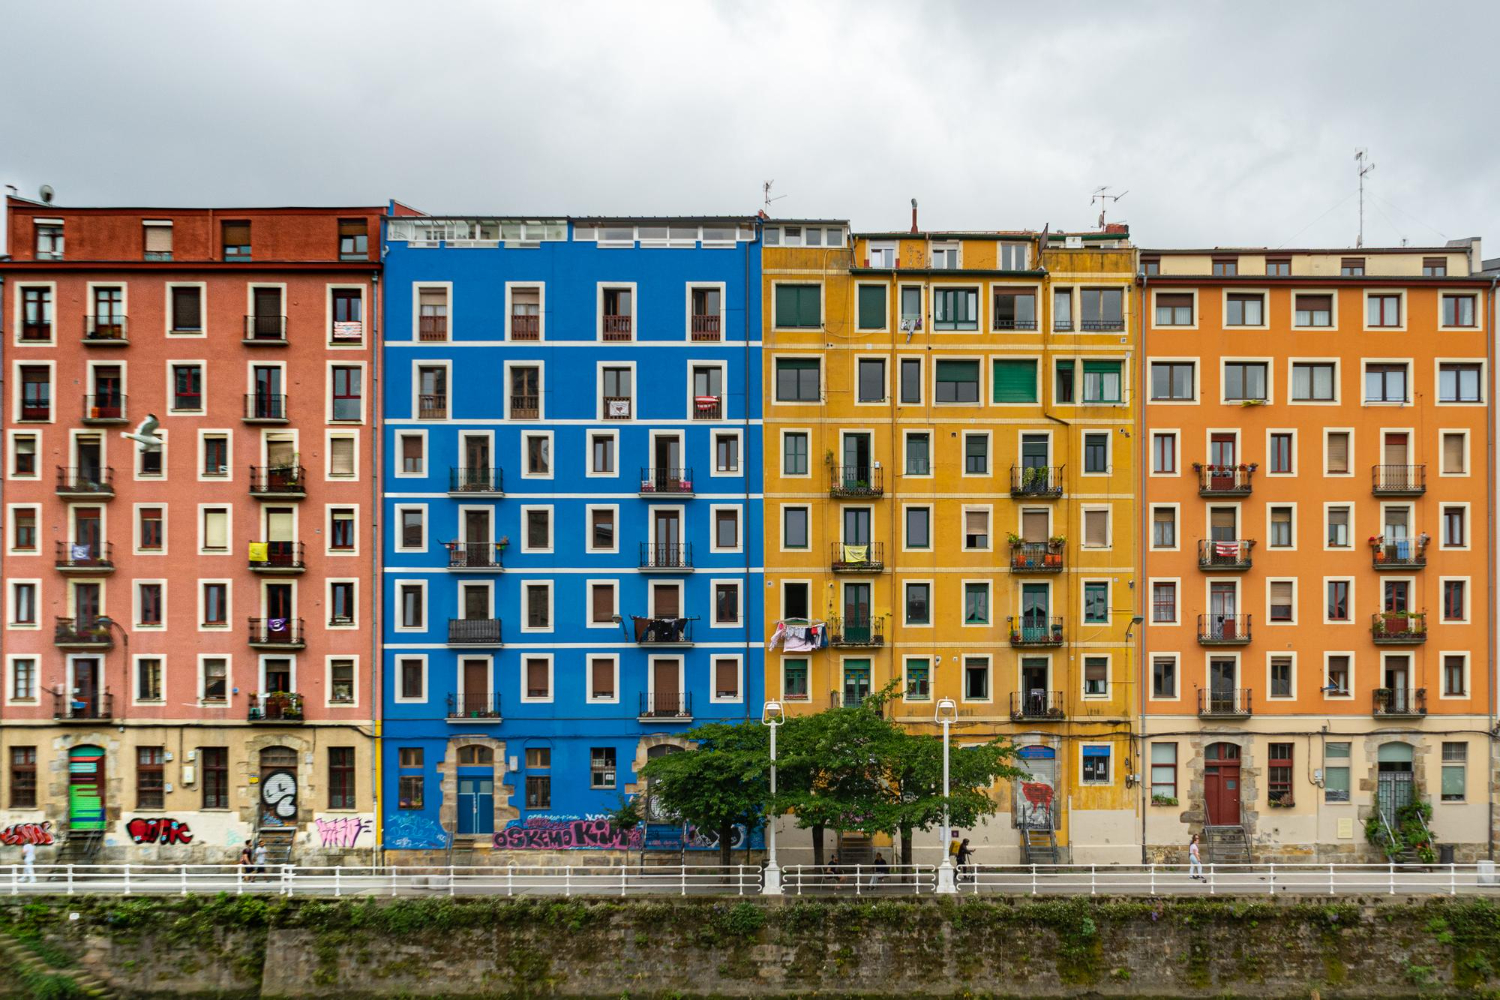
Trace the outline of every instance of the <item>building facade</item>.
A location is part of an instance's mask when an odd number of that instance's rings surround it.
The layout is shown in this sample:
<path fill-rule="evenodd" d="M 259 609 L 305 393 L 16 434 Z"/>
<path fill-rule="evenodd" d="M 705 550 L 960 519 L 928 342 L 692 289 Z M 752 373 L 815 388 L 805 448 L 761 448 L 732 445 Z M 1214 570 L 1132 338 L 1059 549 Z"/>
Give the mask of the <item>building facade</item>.
<path fill-rule="evenodd" d="M 767 684 L 793 713 L 851 704 L 893 685 L 892 718 L 931 733 L 938 699 L 957 702 L 956 740 L 1004 736 L 1018 743 L 1028 779 L 995 789 L 1002 811 L 980 830 L 966 831 L 982 862 L 1133 859 L 1133 670 L 1129 642 L 1138 556 L 1133 528 L 1134 251 L 1123 226 L 1086 234 L 909 232 L 848 236 L 843 222 L 767 222 L 764 255 L 768 632 L 787 635 L 767 661 Z M 917 861 L 935 861 L 941 848 L 936 834 L 918 843 Z M 788 840 L 793 854 L 811 849 L 804 836 Z M 869 848 L 844 839 L 845 857 Z"/>
<path fill-rule="evenodd" d="M 202 861 L 232 859 L 247 837 L 265 838 L 274 857 L 339 858 L 373 848 L 371 632 L 372 407 L 369 376 L 377 302 L 379 209 L 76 209 L 12 198 L 7 204 L 11 257 L 2 262 L 5 397 L 3 689 L 0 751 L 6 770 L 0 826 L 75 859 Z M 163 445 L 151 449 L 121 435 L 143 424 Z"/>
<path fill-rule="evenodd" d="M 681 735 L 696 723 L 759 718 L 763 695 L 760 479 L 759 244 L 753 220 L 730 218 L 612 219 L 429 217 L 394 204 L 385 229 L 388 316 L 383 343 L 387 457 L 383 730 L 384 848 L 391 859 L 427 856 L 451 847 L 490 858 L 576 848 L 683 847 L 683 830 L 657 822 L 627 838 L 605 816 L 641 786 L 636 773 L 649 757 L 687 746 Z M 689 832 L 689 847 L 714 846 Z"/>
<path fill-rule="evenodd" d="M 1191 832 L 1204 834 L 1212 857 L 1330 861 L 1384 858 L 1380 844 L 1400 805 L 1419 800 L 1433 804 L 1432 832 L 1463 861 L 1486 856 L 1490 842 L 1493 649 L 1493 347 L 1489 278 L 1481 278 L 1478 240 L 1425 249 L 1142 251 L 1146 359 L 1143 506 L 1147 607 L 1143 654 L 1147 783 L 1143 788 L 1143 840 L 1149 857 L 1179 856 Z"/>

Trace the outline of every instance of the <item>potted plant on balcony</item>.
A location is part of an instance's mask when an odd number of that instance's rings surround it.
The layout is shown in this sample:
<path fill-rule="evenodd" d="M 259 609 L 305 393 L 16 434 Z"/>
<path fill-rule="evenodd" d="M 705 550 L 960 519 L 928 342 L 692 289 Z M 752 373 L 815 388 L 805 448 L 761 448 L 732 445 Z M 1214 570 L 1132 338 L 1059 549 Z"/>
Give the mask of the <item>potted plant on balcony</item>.
<path fill-rule="evenodd" d="M 509 540 L 508 536 L 502 536 L 500 540 L 496 544 L 497 550 L 503 553 L 507 548 L 509 544 Z"/>
<path fill-rule="evenodd" d="M 1046 566 L 1055 568 L 1061 568 L 1063 559 L 1063 550 L 1066 540 L 1064 536 L 1054 536 L 1049 539 L 1049 548 L 1045 557 Z"/>
<path fill-rule="evenodd" d="M 1063 625 L 1059 622 L 1054 622 L 1051 626 L 1051 638 L 1054 643 L 1061 643 L 1063 639 Z"/>
<path fill-rule="evenodd" d="M 1179 805 L 1178 797 L 1160 794 L 1153 794 L 1151 804 L 1154 806 L 1170 807 Z"/>
<path fill-rule="evenodd" d="M 1293 796 L 1291 792 L 1286 792 L 1278 796 L 1273 797 L 1269 799 L 1269 805 L 1273 808 L 1292 808 L 1294 804 Z"/>
<path fill-rule="evenodd" d="M 1374 562 L 1382 564 L 1385 560 L 1385 555 L 1383 545 L 1383 536 L 1379 535 L 1373 535 L 1368 538 L 1368 543 L 1372 549 Z"/>
<path fill-rule="evenodd" d="M 266 697 L 264 713 L 266 719 L 283 719 L 288 717 L 294 700 L 290 693 L 282 691 L 270 692 Z"/>

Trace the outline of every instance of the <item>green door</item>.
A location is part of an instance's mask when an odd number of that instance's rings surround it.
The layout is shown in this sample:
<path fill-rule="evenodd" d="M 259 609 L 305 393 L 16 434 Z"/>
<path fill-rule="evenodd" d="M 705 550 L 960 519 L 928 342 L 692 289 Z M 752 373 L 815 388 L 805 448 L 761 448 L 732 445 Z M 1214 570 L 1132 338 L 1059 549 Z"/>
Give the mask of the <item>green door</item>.
<path fill-rule="evenodd" d="M 871 680 L 871 666 L 869 660 L 849 660 L 844 663 L 843 705 L 847 707 L 860 705 L 870 694 Z"/>
<path fill-rule="evenodd" d="M 71 749 L 69 753 L 69 828 L 73 831 L 103 831 L 105 827 L 103 790 L 104 786 L 104 749 L 97 747 L 84 746 Z"/>
<path fill-rule="evenodd" d="M 844 593 L 844 613 L 843 632 L 844 640 L 849 643 L 868 643 L 871 639 L 872 629 L 871 606 L 871 585 L 866 583 L 845 584 Z"/>

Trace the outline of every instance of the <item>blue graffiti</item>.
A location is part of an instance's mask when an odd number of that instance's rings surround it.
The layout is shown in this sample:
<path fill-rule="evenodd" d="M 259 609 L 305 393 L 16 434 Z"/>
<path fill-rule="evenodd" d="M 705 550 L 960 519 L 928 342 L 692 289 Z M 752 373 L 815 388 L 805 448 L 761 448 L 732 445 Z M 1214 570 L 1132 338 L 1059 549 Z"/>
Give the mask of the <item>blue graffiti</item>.
<path fill-rule="evenodd" d="M 448 844 L 448 835 L 438 823 L 430 818 L 417 814 L 407 813 L 390 818 L 385 827 L 385 847 L 397 849 L 445 848 Z"/>

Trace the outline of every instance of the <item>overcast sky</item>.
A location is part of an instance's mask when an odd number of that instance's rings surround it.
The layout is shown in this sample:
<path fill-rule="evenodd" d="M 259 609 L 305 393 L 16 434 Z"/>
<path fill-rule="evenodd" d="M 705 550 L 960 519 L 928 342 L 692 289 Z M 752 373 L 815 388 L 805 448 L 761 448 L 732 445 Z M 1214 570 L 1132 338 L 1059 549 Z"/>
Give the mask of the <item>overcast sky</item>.
<path fill-rule="evenodd" d="M 924 228 L 1086 228 L 1097 222 L 1089 194 L 1103 184 L 1128 193 L 1109 215 L 1129 222 L 1140 245 L 1352 246 L 1358 224 L 1354 148 L 1366 145 L 1377 167 L 1367 180 L 1366 244 L 1432 244 L 1451 237 L 1490 236 L 1488 256 L 1500 255 L 1500 195 L 1494 51 L 1500 39 L 1500 4 L 1346 2 L 1158 3 L 613 2 L 445 3 L 384 0 L 132 3 L 29 0 L 0 8 L 0 32 L 9 37 L 0 108 L 0 180 L 33 197 L 45 181 L 64 205 L 382 204 L 391 196 L 433 213 L 520 214 L 750 213 L 761 207 L 761 181 L 775 179 L 773 216 L 850 218 L 856 229 L 905 228 L 916 196 Z"/>

